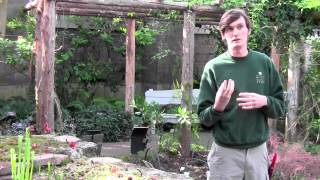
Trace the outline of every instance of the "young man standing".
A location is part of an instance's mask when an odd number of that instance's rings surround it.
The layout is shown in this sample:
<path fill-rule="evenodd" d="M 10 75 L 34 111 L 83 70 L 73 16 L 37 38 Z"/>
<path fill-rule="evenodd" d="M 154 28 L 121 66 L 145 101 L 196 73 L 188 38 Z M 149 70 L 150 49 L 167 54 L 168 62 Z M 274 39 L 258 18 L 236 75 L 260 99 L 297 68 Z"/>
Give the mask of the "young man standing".
<path fill-rule="evenodd" d="M 284 115 L 284 106 L 283 87 L 279 75 L 270 59 L 267 55 L 248 49 L 248 40 L 251 30 L 251 25 L 249 19 L 242 9 L 231 9 L 224 13 L 219 23 L 220 33 L 228 48 L 226 52 L 211 60 L 205 65 L 200 84 L 200 92 L 198 98 L 198 113 L 201 123 L 206 126 L 213 128 L 213 134 L 214 140 L 208 158 L 209 171 L 207 179 L 214 180 L 263 180 L 268 179 L 268 154 L 266 144 L 269 134 L 269 130 L 267 122 L 267 117 L 276 118 Z"/>

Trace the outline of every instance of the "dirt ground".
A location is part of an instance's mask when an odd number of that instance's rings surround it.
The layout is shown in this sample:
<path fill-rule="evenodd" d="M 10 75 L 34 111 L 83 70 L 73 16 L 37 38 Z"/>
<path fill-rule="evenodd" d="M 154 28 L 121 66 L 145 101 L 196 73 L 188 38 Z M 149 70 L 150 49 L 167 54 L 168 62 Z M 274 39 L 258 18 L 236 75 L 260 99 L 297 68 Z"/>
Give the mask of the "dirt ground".
<path fill-rule="evenodd" d="M 196 180 L 205 180 L 206 178 L 206 173 L 208 170 L 206 160 L 208 152 L 196 152 L 198 153 L 193 153 L 192 157 L 188 159 L 186 159 L 176 155 L 161 155 L 159 156 L 160 162 L 158 165 L 154 163 L 155 168 L 157 168 L 168 172 L 183 173 L 188 173 L 189 171 L 189 176 Z"/>

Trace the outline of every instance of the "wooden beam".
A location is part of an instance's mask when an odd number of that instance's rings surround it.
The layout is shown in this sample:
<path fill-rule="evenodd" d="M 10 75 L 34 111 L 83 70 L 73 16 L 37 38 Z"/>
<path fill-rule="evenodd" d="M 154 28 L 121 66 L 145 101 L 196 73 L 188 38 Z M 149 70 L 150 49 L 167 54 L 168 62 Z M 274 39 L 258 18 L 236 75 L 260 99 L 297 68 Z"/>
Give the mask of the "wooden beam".
<path fill-rule="evenodd" d="M 136 13 L 132 14 L 127 12 L 119 11 L 108 10 L 94 9 L 89 9 L 75 8 L 71 8 L 57 7 L 57 12 L 58 14 L 69 15 L 89 16 L 95 16 L 114 17 L 122 17 L 129 18 L 136 17 L 134 18 L 147 17 L 152 17 L 152 15 L 151 14 L 143 13 Z"/>
<path fill-rule="evenodd" d="M 57 0 L 57 2 L 67 2 L 81 4 L 79 3 L 88 4 L 104 5 L 111 6 L 119 6 L 137 8 L 147 8 L 165 10 L 180 10 L 182 11 L 187 9 L 189 7 L 185 6 L 171 5 L 170 4 L 156 3 L 149 2 L 136 0 L 125 0 L 127 1 L 111 0 L 97 1 L 91 0 Z"/>
<path fill-rule="evenodd" d="M 182 13 L 187 10 L 191 9 L 192 11 L 196 12 L 197 16 L 210 17 L 220 18 L 224 10 L 216 6 L 197 6 L 189 7 L 185 5 L 176 5 L 160 3 L 156 3 L 141 1 L 132 0 L 126 1 L 107 1 L 99 2 L 101 1 L 75 0 L 57 0 L 57 10 L 61 12 L 62 8 L 65 12 L 71 11 L 67 9 L 73 8 L 82 9 L 83 12 L 87 9 L 108 10 L 114 11 L 142 13 L 141 12 L 152 14 L 154 12 L 174 10 L 178 11 Z"/>
<path fill-rule="evenodd" d="M 182 49 L 183 54 L 182 57 L 182 68 L 181 83 L 182 97 L 181 102 L 182 108 L 190 112 L 190 117 L 192 110 L 192 100 L 193 94 L 192 96 L 193 84 L 193 77 L 194 55 L 194 39 L 195 17 L 195 13 L 187 10 L 184 14 L 183 36 Z M 184 123 L 181 128 L 181 132 L 182 136 L 180 138 L 181 150 L 182 156 L 186 157 L 190 157 L 191 147 L 191 124 Z M 191 116 L 190 118 L 189 120 L 191 120 Z"/>
<path fill-rule="evenodd" d="M 155 19 L 161 21 L 161 17 L 158 18 L 152 13 L 147 12 L 145 13 L 140 10 L 142 12 L 138 13 L 134 13 L 133 15 L 129 14 L 129 10 L 128 12 L 119 10 L 120 11 L 116 11 L 108 10 L 109 8 L 103 9 L 105 8 L 99 9 L 94 9 L 74 8 L 66 8 L 61 6 L 61 3 L 57 8 L 57 14 L 62 15 L 67 15 L 88 16 L 94 16 L 109 17 L 111 18 L 116 17 L 129 18 L 133 18 L 133 17 L 137 19 L 141 18 L 144 19 Z M 196 19 L 196 23 L 198 24 L 209 25 L 217 25 L 219 21 L 219 18 L 201 17 L 200 17 Z M 179 16 L 175 19 L 167 19 L 164 21 L 178 21 L 182 22 L 184 18 Z"/>
<path fill-rule="evenodd" d="M 150 13 L 155 12 L 160 10 L 154 9 L 146 8 L 126 7 L 128 6 L 122 7 L 118 5 L 106 5 L 90 4 L 80 3 L 62 2 L 57 2 L 56 7 L 60 9 L 65 9 L 73 8 L 85 10 L 90 9 L 98 10 L 111 11 L 116 11 L 131 12 L 146 13 Z"/>
<path fill-rule="evenodd" d="M 41 133 L 50 133 L 54 131 L 54 60 L 55 38 L 55 0 L 40 0 L 37 8 L 36 27 L 36 66 L 35 81 L 36 85 L 35 89 L 36 103 L 36 120 L 37 126 Z"/>
<path fill-rule="evenodd" d="M 4 0 L 0 1 L 0 37 L 4 37 L 5 35 L 6 28 L 7 16 L 7 0 Z"/>
<path fill-rule="evenodd" d="M 131 113 L 133 113 L 133 105 L 134 95 L 135 75 L 135 23 L 136 19 L 128 19 L 127 24 L 126 46 L 126 65 L 125 84 L 125 111 Z"/>

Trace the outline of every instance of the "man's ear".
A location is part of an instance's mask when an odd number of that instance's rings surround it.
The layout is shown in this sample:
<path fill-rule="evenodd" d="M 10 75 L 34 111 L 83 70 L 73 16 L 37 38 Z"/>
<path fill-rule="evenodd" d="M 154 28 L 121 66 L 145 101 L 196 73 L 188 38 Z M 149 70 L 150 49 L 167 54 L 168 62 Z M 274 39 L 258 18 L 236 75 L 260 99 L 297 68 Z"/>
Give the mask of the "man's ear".
<path fill-rule="evenodd" d="M 222 31 L 220 31 L 220 36 L 221 34 L 222 41 L 225 41 L 225 37 Z"/>

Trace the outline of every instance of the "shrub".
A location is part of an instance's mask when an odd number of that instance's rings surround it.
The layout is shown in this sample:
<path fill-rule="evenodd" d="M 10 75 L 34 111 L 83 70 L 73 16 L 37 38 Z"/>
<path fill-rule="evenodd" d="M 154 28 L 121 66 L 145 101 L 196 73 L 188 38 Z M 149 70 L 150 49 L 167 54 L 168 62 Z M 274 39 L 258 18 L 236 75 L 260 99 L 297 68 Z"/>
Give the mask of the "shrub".
<path fill-rule="evenodd" d="M 127 138 L 131 133 L 133 125 L 131 119 L 130 115 L 123 111 L 111 108 L 104 107 L 92 105 L 88 107 L 83 111 L 76 113 L 75 118 L 75 123 L 77 135 L 80 136 L 86 133 L 87 130 L 93 130 L 91 129 L 100 130 L 105 136 L 104 140 L 108 142 L 112 142 L 119 141 L 119 139 Z"/>
<path fill-rule="evenodd" d="M 11 97 L 10 99 L 6 100 L 0 100 L 0 116 L 2 116 L 6 114 L 6 112 L 11 112 L 9 111 L 16 112 L 17 119 L 24 119 L 31 115 L 33 111 L 34 107 L 34 105 L 32 101 L 24 99 L 25 98 L 19 97 Z"/>

